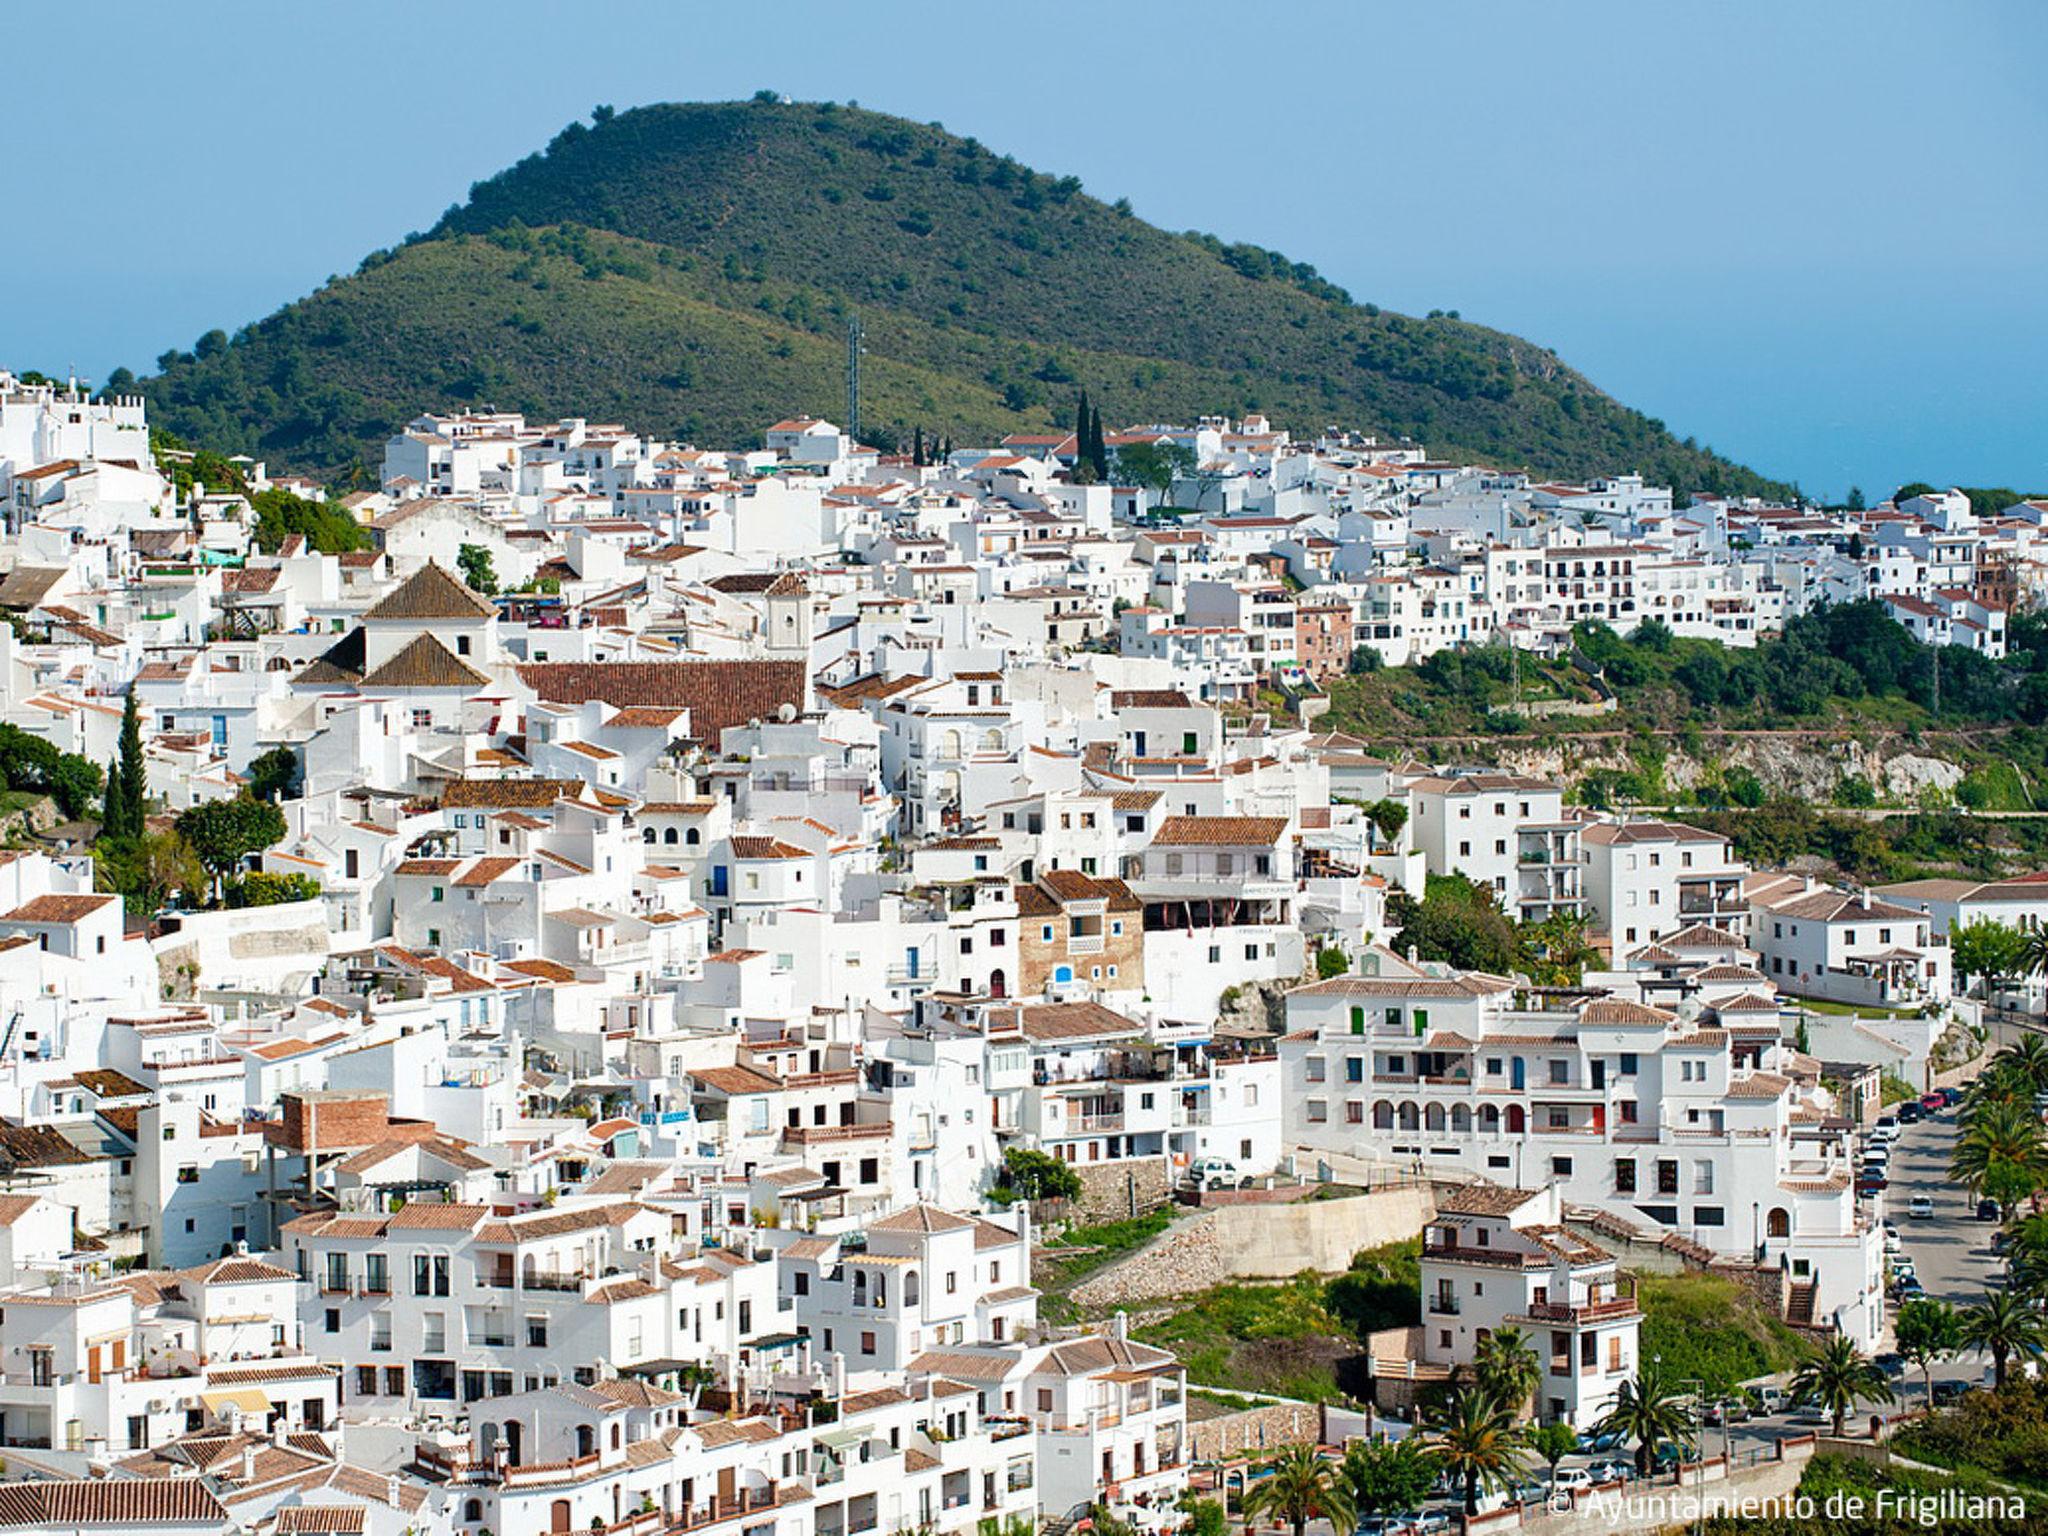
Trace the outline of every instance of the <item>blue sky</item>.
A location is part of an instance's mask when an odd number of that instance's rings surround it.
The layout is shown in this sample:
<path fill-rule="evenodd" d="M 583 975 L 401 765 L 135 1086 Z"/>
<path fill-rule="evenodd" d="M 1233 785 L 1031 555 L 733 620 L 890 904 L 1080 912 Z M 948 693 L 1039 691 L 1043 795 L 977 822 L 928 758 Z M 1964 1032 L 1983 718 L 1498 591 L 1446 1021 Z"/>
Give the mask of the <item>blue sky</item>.
<path fill-rule="evenodd" d="M 413 3 L 148 5 L 116 0 L 12 12 L 10 89 L 11 147 L 0 168 L 11 238 L 0 244 L 0 362 L 98 376 L 261 316 L 414 229 L 594 105 L 745 96 L 762 87 L 934 119 L 1167 225 L 1257 242 L 1314 264 L 1361 299 L 1416 312 L 1439 306 L 1551 345 L 1605 389 L 1733 457 L 1827 494 L 1858 484 L 1874 497 L 1906 477 L 2048 491 L 2048 89 L 2048 8 L 2033 0 L 1687 0 L 1434 0 L 1322 3 L 894 4 Z"/>

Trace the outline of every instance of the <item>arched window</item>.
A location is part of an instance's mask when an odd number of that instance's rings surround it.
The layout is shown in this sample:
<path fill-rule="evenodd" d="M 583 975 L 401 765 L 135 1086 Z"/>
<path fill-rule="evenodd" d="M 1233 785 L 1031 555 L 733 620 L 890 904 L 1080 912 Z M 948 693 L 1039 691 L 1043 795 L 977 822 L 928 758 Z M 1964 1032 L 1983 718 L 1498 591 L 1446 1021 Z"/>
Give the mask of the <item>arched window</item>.
<path fill-rule="evenodd" d="M 1419 1128 L 1419 1113 L 1415 1103 L 1409 1102 L 1399 1105 L 1399 1125 L 1403 1131 L 1413 1131 Z"/>
<path fill-rule="evenodd" d="M 678 830 L 672 826 L 664 830 L 664 844 L 668 846 L 675 846 L 678 841 Z"/>
<path fill-rule="evenodd" d="M 1790 1221 L 1789 1213 L 1784 1207 L 1774 1207 L 1769 1213 L 1767 1219 L 1767 1235 L 1772 1238 L 1789 1238 Z"/>
<path fill-rule="evenodd" d="M 1441 1132 L 1445 1129 L 1446 1119 L 1444 1107 L 1437 1103 L 1431 1103 L 1426 1107 L 1424 1119 L 1426 1128 L 1432 1132 Z"/>
<path fill-rule="evenodd" d="M 463 1521 L 472 1523 L 480 1521 L 482 1517 L 482 1500 L 471 1498 L 464 1503 Z"/>
<path fill-rule="evenodd" d="M 686 830 L 685 839 L 686 844 L 690 846 L 698 846 L 701 842 L 701 833 L 697 828 L 693 827 Z"/>
<path fill-rule="evenodd" d="M 1471 1129 L 1471 1113 L 1469 1107 L 1463 1104 L 1457 1104 L 1452 1107 L 1450 1121 L 1453 1132 L 1466 1135 Z"/>
<path fill-rule="evenodd" d="M 1393 1128 L 1394 1120 L 1394 1109 L 1389 1101 L 1377 1101 L 1373 1107 L 1373 1124 L 1376 1130 L 1389 1130 Z"/>
<path fill-rule="evenodd" d="M 914 1306 L 918 1304 L 920 1293 L 919 1278 L 916 1271 L 912 1270 L 907 1272 L 904 1279 L 904 1287 L 903 1298 L 906 1306 Z"/>
<path fill-rule="evenodd" d="M 657 840 L 657 829 L 651 826 L 643 829 L 643 844 L 654 845 Z"/>
<path fill-rule="evenodd" d="M 1482 1133 L 1491 1135 L 1498 1134 L 1500 1125 L 1500 1111 L 1497 1105 L 1487 1104 L 1481 1107 L 1480 1118 L 1480 1126 Z"/>

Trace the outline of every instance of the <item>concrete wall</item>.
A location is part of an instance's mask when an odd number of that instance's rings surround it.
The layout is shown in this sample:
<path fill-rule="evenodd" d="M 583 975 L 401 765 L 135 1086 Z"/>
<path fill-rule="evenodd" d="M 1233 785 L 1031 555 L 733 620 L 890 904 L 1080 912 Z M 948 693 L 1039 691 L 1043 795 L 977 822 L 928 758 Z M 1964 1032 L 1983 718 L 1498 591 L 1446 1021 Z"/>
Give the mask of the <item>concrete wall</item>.
<path fill-rule="evenodd" d="M 1436 1208 L 1429 1188 L 1417 1186 L 1377 1191 L 1341 1199 L 1298 1202 L 1287 1206 L 1230 1206 L 1205 1214 L 1204 1220 L 1214 1221 L 1225 1273 L 1232 1279 L 1286 1279 L 1304 1270 L 1332 1273 L 1345 1271 L 1358 1251 L 1420 1236 Z"/>

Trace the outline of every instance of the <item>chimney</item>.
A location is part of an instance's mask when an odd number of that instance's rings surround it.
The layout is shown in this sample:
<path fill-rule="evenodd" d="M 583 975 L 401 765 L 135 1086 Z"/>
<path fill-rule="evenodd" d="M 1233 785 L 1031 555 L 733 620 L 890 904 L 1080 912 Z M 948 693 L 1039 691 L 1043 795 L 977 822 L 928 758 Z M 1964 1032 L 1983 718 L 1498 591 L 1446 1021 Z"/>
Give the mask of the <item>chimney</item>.
<path fill-rule="evenodd" d="M 242 1447 L 241 1454 L 239 1480 L 245 1484 L 253 1483 L 255 1476 L 255 1462 L 256 1452 L 253 1443 Z"/>

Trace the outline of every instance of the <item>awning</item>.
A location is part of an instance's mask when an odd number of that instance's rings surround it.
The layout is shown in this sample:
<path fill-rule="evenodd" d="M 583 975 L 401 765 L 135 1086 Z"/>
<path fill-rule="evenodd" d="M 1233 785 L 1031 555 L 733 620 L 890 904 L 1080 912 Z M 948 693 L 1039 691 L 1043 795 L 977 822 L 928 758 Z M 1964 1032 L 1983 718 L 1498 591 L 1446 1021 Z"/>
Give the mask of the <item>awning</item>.
<path fill-rule="evenodd" d="M 252 1387 L 241 1387 L 202 1392 L 201 1399 L 206 1408 L 218 1416 L 225 1407 L 232 1406 L 246 1413 L 268 1414 L 271 1407 L 270 1401 L 262 1390 Z"/>

